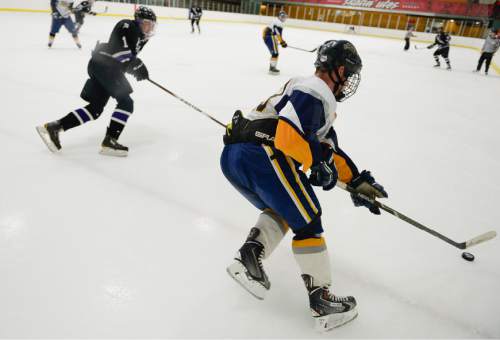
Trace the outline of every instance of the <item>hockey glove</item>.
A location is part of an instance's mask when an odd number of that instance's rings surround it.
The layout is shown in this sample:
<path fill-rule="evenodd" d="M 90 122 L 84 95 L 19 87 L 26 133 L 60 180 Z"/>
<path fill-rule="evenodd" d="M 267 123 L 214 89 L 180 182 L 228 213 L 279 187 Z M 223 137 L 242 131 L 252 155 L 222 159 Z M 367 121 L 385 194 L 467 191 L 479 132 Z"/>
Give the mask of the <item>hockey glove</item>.
<path fill-rule="evenodd" d="M 355 193 L 351 193 L 351 197 L 353 202 L 356 207 L 363 206 L 368 208 L 373 214 L 380 215 L 380 209 L 374 204 L 368 200 L 357 194 L 361 194 L 373 200 L 376 198 L 387 198 L 388 196 L 387 192 L 384 190 L 383 186 L 377 183 L 369 171 L 363 170 L 359 175 L 350 182 L 350 186 L 357 192 Z"/>
<path fill-rule="evenodd" d="M 330 165 L 323 161 L 311 167 L 311 173 L 309 177 L 309 181 L 311 185 L 316 186 L 321 186 L 326 191 L 330 190 L 334 187 L 336 183 L 338 178 L 338 174 L 336 169 L 334 165 Z"/>
<path fill-rule="evenodd" d="M 282 41 L 281 44 L 282 47 L 285 48 L 288 46 L 286 42 L 284 41 Z"/>
<path fill-rule="evenodd" d="M 128 67 L 128 72 L 135 77 L 137 81 L 140 81 L 149 78 L 149 74 L 147 69 L 145 65 L 142 61 L 141 59 L 137 58 L 136 59 L 132 61 Z"/>

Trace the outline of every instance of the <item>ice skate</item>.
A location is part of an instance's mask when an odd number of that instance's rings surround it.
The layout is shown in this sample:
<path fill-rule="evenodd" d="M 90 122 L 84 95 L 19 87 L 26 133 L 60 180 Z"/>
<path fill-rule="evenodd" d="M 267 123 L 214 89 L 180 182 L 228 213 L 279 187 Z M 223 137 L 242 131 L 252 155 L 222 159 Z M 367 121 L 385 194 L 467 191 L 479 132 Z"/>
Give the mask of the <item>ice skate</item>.
<path fill-rule="evenodd" d="M 350 296 L 336 296 L 331 293 L 328 286 L 320 287 L 314 286 L 314 279 L 309 275 L 304 274 L 302 277 L 303 279 L 309 294 L 310 307 L 313 317 L 315 320 L 315 328 L 317 331 L 324 332 L 332 330 L 334 328 L 339 327 L 351 321 L 357 316 L 356 301 L 354 297 Z"/>
<path fill-rule="evenodd" d="M 53 122 L 49 122 L 41 126 L 37 126 L 36 129 L 38 133 L 44 142 L 51 152 L 56 152 L 61 149 L 61 146 L 59 138 L 59 134 L 62 130 L 62 127 L 58 120 Z"/>
<path fill-rule="evenodd" d="M 436 63 L 433 67 L 438 68 L 441 66 L 440 63 Z"/>
<path fill-rule="evenodd" d="M 274 66 L 270 66 L 269 70 L 269 74 L 274 75 L 278 75 L 280 74 L 280 70 L 278 69 Z"/>
<path fill-rule="evenodd" d="M 260 232 L 258 228 L 252 228 L 246 241 L 236 254 L 234 261 L 227 269 L 228 274 L 245 289 L 254 296 L 259 299 L 264 299 L 266 293 L 270 288 L 270 283 L 266 274 L 263 268 L 261 260 L 264 255 L 264 246 L 259 242 L 256 239 Z"/>
<path fill-rule="evenodd" d="M 489 75 L 488 74 L 488 71 L 485 71 L 485 76 Z"/>
<path fill-rule="evenodd" d="M 119 144 L 117 140 L 108 135 L 106 135 L 101 145 L 101 148 L 100 153 L 104 155 L 114 156 L 121 157 L 126 157 L 128 154 L 128 147 Z"/>
<path fill-rule="evenodd" d="M 447 68 L 445 69 L 450 70 L 452 69 L 451 66 L 452 65 L 447 65 Z"/>

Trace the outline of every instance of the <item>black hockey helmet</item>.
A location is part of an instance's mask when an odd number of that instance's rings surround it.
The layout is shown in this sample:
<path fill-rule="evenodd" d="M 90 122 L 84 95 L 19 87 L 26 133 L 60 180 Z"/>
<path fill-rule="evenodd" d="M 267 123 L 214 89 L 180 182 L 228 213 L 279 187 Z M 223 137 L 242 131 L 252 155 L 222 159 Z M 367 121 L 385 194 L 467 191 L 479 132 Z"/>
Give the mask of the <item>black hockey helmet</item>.
<path fill-rule="evenodd" d="M 351 96 L 355 93 L 361 79 L 360 73 L 362 68 L 362 63 L 361 59 L 352 43 L 346 40 L 328 40 L 318 48 L 317 58 L 314 64 L 317 68 L 328 73 L 335 85 L 334 92 L 337 101 L 342 101 Z M 341 79 L 339 72 L 339 67 L 344 66 L 344 73 L 343 71 L 344 81 L 335 81 L 331 75 L 333 71 L 337 79 Z M 335 94 L 340 87 L 342 87 L 341 94 Z"/>
<path fill-rule="evenodd" d="M 156 24 L 157 19 L 156 15 L 153 10 L 148 7 L 144 6 L 140 6 L 135 10 L 134 17 L 135 21 L 138 23 L 144 35 L 148 38 L 154 35 Z"/>

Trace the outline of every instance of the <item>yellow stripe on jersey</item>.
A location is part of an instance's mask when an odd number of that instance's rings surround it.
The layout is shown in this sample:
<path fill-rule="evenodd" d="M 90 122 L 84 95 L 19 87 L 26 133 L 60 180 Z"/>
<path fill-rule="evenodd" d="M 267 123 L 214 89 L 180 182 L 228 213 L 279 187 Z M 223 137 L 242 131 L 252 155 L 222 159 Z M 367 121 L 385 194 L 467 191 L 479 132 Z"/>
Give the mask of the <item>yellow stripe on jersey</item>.
<path fill-rule="evenodd" d="M 275 137 L 275 147 L 280 150 L 286 155 L 291 157 L 301 164 L 305 173 L 311 166 L 313 157 L 309 144 L 288 122 L 281 119 L 278 122 Z"/>
<path fill-rule="evenodd" d="M 338 178 L 341 182 L 348 183 L 352 180 L 353 176 L 352 170 L 351 169 L 344 158 L 334 153 L 333 157 L 335 165 L 337 169 L 338 174 Z"/>
<path fill-rule="evenodd" d="M 307 201 L 314 212 L 316 215 L 318 212 L 318 210 L 310 197 L 303 184 L 295 168 L 295 165 L 291 159 L 291 158 L 286 156 L 286 159 L 294 175 L 295 179 Z"/>
<path fill-rule="evenodd" d="M 312 220 L 293 189 L 288 181 L 276 159 L 271 158 L 274 154 L 272 149 L 268 146 L 262 145 L 271 162 L 272 165 L 280 181 L 288 193 L 291 199 L 308 225 Z"/>

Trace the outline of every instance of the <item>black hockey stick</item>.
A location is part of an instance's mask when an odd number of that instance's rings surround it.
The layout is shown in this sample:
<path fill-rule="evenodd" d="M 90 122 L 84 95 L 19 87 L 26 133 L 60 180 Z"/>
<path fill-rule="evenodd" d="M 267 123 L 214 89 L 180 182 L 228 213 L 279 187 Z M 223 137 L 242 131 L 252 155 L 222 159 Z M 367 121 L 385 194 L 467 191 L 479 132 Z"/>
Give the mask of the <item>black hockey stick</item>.
<path fill-rule="evenodd" d="M 462 249 L 466 249 L 478 244 L 485 242 L 496 237 L 497 234 L 496 231 L 489 231 L 463 242 L 457 242 L 438 232 L 418 222 L 403 214 L 388 206 L 383 204 L 376 200 L 368 197 L 358 192 L 343 182 L 337 181 L 336 187 L 337 186 L 355 195 L 368 201 L 383 210 L 412 225 L 436 237 L 457 248 Z"/>
<path fill-rule="evenodd" d="M 209 114 L 200 109 L 199 108 L 180 97 L 171 91 L 167 89 L 161 85 L 150 79 L 147 79 L 147 80 L 161 89 L 192 108 L 200 113 L 204 115 L 216 123 L 225 128 L 227 126 Z"/>
<path fill-rule="evenodd" d="M 308 50 L 301 48 L 288 45 L 287 47 L 290 48 L 302 51 L 311 53 L 316 51 L 319 48 L 315 48 L 311 50 Z"/>

